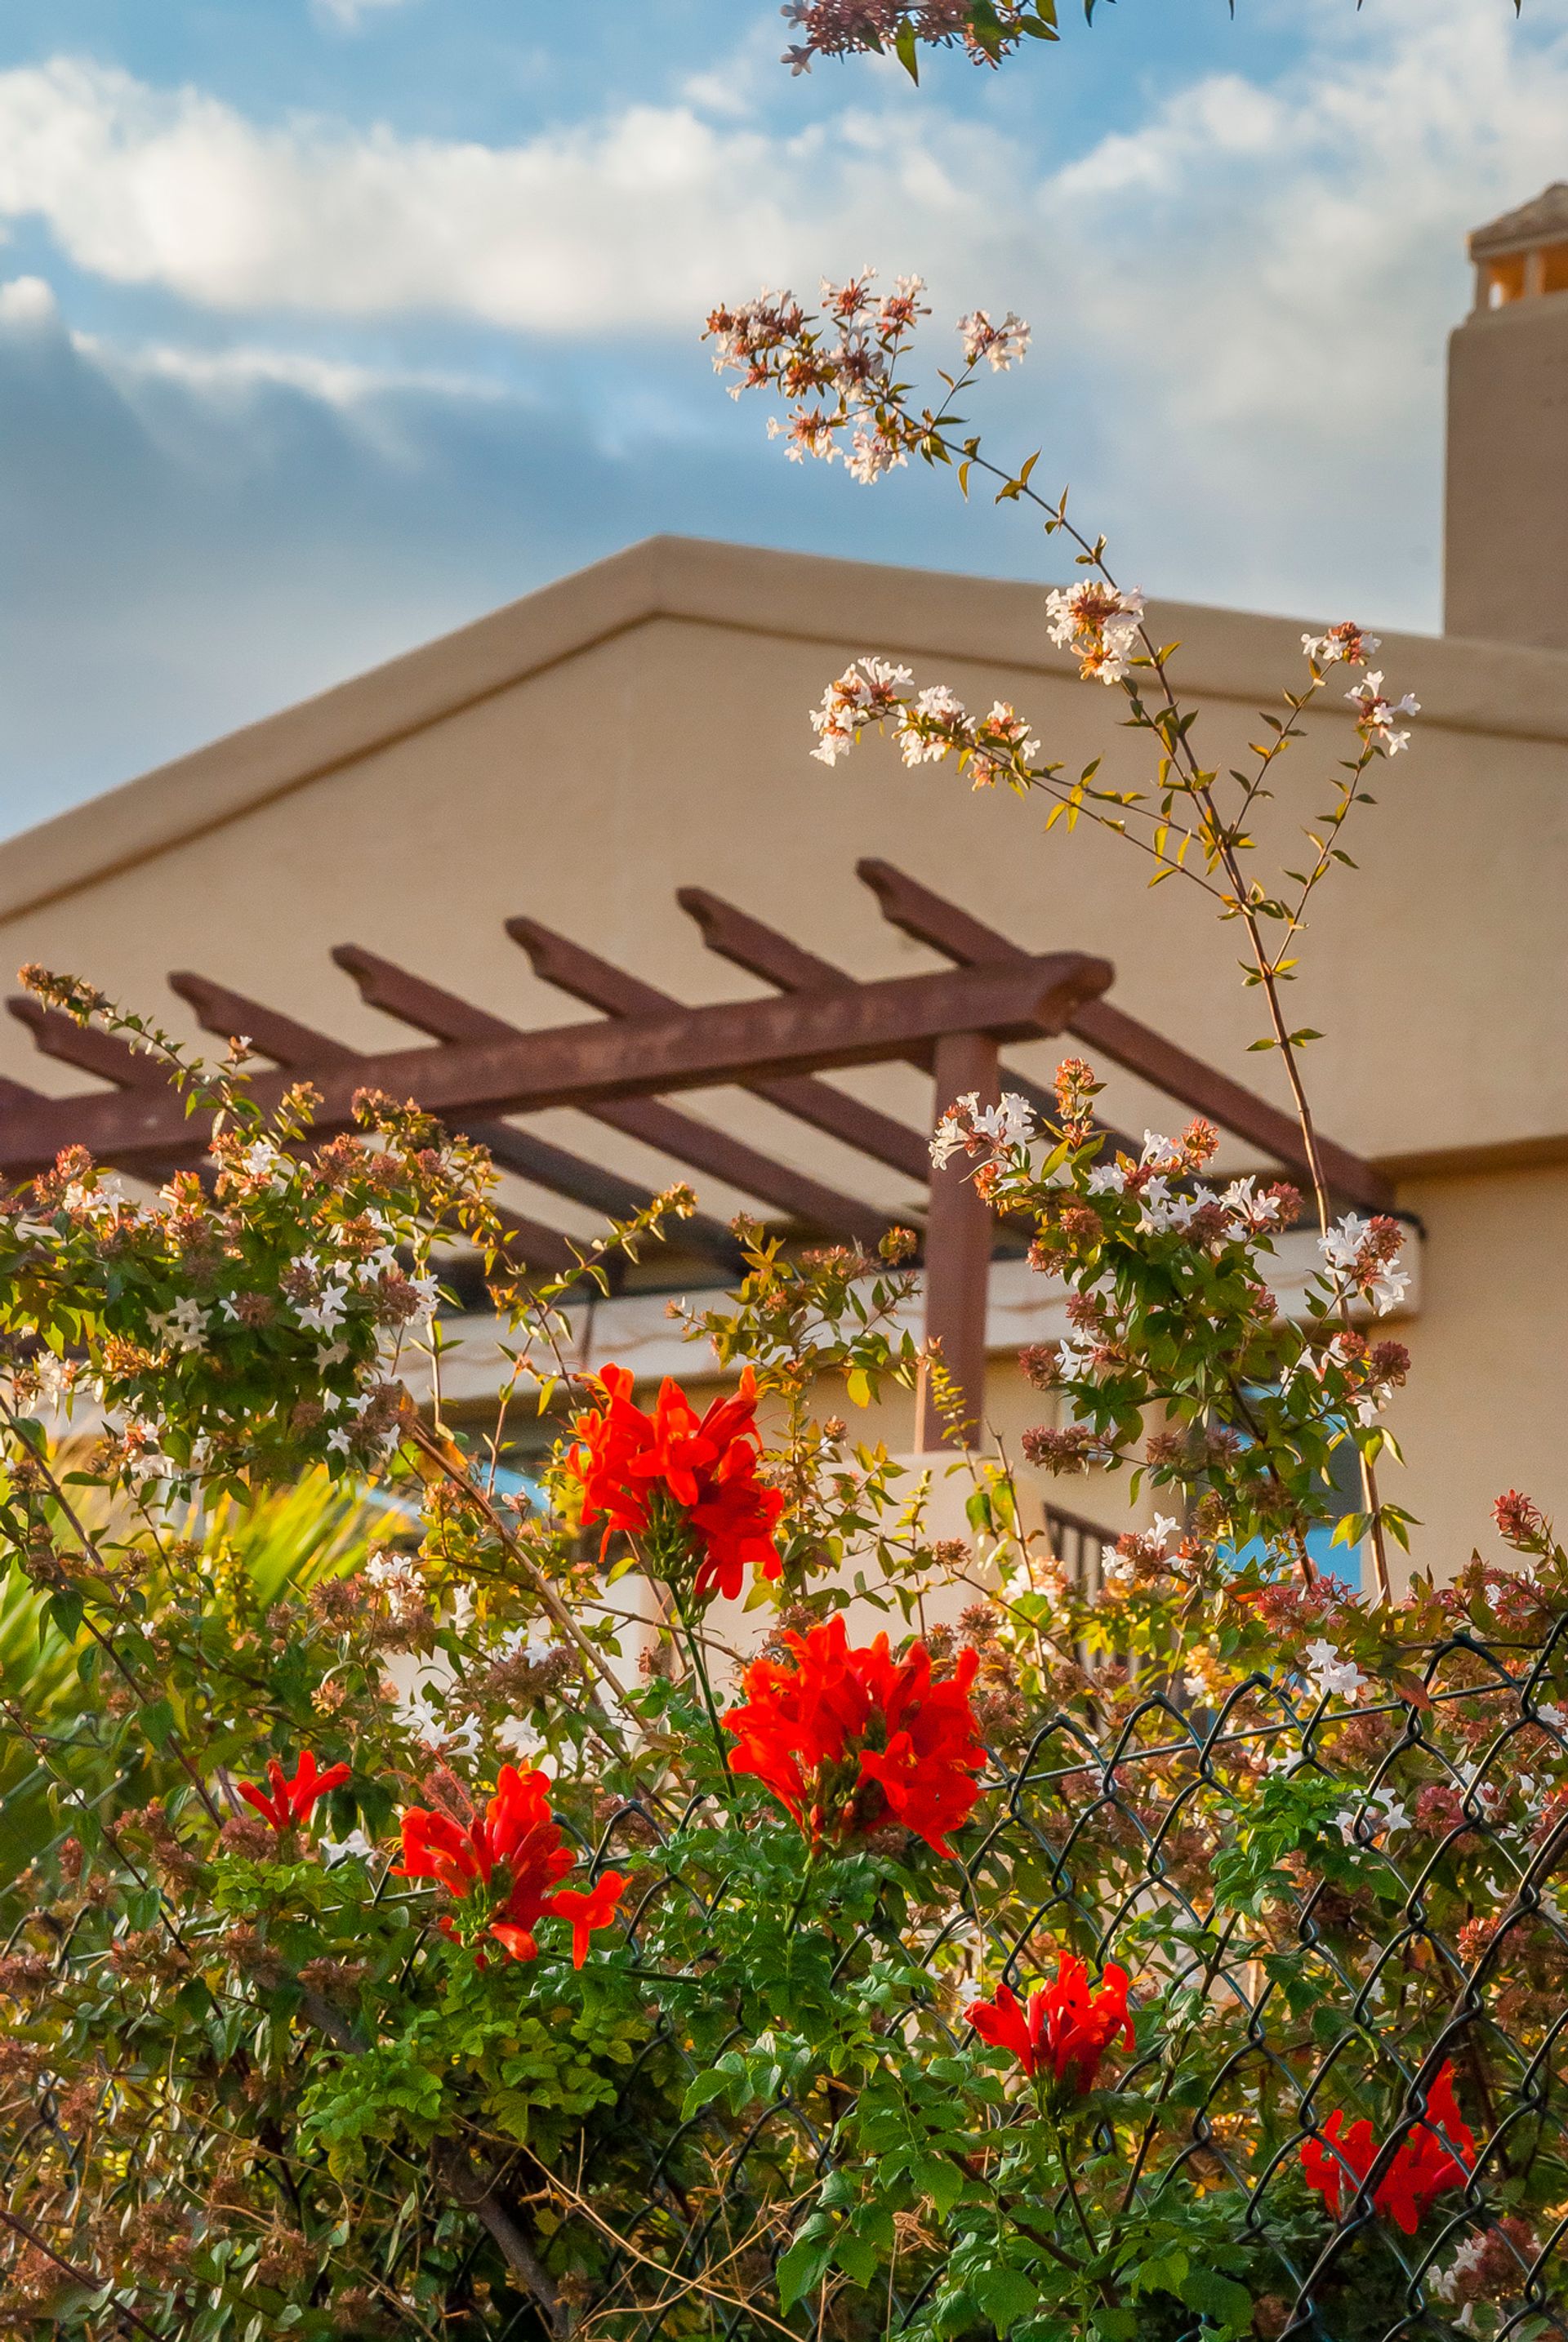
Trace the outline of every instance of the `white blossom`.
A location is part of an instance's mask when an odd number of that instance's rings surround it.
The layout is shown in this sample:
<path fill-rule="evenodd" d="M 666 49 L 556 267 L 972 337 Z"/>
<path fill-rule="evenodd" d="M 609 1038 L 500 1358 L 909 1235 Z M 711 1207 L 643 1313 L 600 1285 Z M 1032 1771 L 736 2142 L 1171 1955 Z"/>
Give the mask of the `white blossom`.
<path fill-rule="evenodd" d="M 476 1720 L 469 1718 L 454 1725 L 438 1714 L 424 1692 L 415 1692 L 400 1704 L 398 1716 L 404 1728 L 426 1745 L 439 1750 L 471 1756 L 478 1752 L 481 1733 Z"/>
<path fill-rule="evenodd" d="M 1376 671 L 1366 673 L 1361 683 L 1344 695 L 1357 708 L 1357 724 L 1371 744 L 1391 757 L 1408 745 L 1411 733 L 1393 729 L 1397 718 L 1418 714 L 1420 704 L 1407 692 L 1397 703 L 1389 701 L 1382 693 L 1383 675 Z"/>
<path fill-rule="evenodd" d="M 374 1856 L 375 1848 L 360 1827 L 355 1827 L 341 1842 L 323 1837 L 319 1842 L 319 1850 L 324 1864 L 329 1868 L 348 1858 L 366 1859 Z"/>
<path fill-rule="evenodd" d="M 301 1327 L 331 1335 L 335 1333 L 347 1311 L 349 1297 L 347 1287 L 328 1282 L 322 1285 L 314 1302 L 298 1306 L 297 1314 Z"/>
<path fill-rule="evenodd" d="M 1335 1817 L 1335 1824 L 1345 1844 L 1354 1844 L 1404 1831 L 1411 1826 L 1408 1812 L 1393 1792 L 1385 1788 L 1371 1792 L 1360 1808 L 1347 1807 Z"/>
<path fill-rule="evenodd" d="M 1363 1687 L 1365 1680 L 1359 1667 L 1352 1661 L 1343 1657 L 1335 1646 L 1325 1639 L 1320 1639 L 1306 1646 L 1306 1656 L 1314 1690 L 1321 1699 L 1336 1694 L 1348 1699 L 1355 1696 Z"/>
<path fill-rule="evenodd" d="M 494 1737 L 498 1745 L 517 1758 L 531 1754 L 540 1746 L 540 1736 L 532 1723 L 521 1716 L 514 1716 L 506 1719 L 495 1727 Z"/>
<path fill-rule="evenodd" d="M 1144 609 L 1142 593 L 1114 588 L 1099 580 L 1088 580 L 1071 589 L 1053 589 L 1046 597 L 1051 640 L 1079 656 L 1081 677 L 1113 684 L 1122 679 L 1136 642 Z"/>
<path fill-rule="evenodd" d="M 200 1352 L 205 1346 L 206 1315 L 203 1306 L 194 1296 L 186 1296 L 177 1300 L 168 1311 L 151 1313 L 149 1322 L 161 1338 L 184 1353 Z"/>
<path fill-rule="evenodd" d="M 1095 1165 L 1090 1171 L 1086 1185 L 1088 1194 L 1121 1194 L 1125 1190 L 1127 1176 L 1126 1171 L 1114 1163 Z"/>
<path fill-rule="evenodd" d="M 1024 359 L 1032 337 L 1032 327 L 1010 310 L 1000 323 L 994 323 L 984 310 L 978 309 L 957 320 L 966 367 L 987 360 L 994 370 L 1001 372 Z"/>

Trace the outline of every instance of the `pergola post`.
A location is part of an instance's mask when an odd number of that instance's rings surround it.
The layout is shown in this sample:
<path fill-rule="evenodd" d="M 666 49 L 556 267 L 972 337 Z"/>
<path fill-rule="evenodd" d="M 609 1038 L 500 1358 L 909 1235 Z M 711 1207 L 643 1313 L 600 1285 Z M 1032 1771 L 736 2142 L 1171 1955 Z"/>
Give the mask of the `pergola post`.
<path fill-rule="evenodd" d="M 963 1402 L 956 1419 L 949 1419 L 936 1404 L 928 1367 L 923 1367 L 916 1399 L 914 1445 L 919 1453 L 943 1446 L 964 1447 L 976 1444 L 983 1417 L 986 1354 L 985 1331 L 993 1226 L 991 1209 L 974 1185 L 972 1159 L 962 1152 L 931 1172 L 924 1256 L 924 1346 L 938 1347 L 952 1393 Z M 990 1035 L 971 1033 L 939 1036 L 934 1049 L 934 1126 L 961 1096 L 973 1093 L 981 1107 L 997 1102 L 999 1045 Z"/>

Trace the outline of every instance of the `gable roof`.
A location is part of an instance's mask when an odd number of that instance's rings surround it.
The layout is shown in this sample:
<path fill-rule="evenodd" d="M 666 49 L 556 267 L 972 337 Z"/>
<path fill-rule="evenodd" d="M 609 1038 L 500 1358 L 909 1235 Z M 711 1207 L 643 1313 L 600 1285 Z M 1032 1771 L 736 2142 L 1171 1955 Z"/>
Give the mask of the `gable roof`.
<path fill-rule="evenodd" d="M 1551 183 L 1539 195 L 1473 232 L 1469 239 L 1469 251 L 1474 260 L 1495 257 L 1559 237 L 1568 238 L 1568 182 Z"/>
<path fill-rule="evenodd" d="M 8 844 L 0 885 L 0 918 L 14 917 L 59 899 L 291 793 L 629 629 L 661 617 L 840 646 L 965 658 L 1062 674 L 1074 663 L 1046 640 L 1040 586 L 660 535 L 553 583 L 467 626 L 115 787 L 24 833 Z M 1525 738 L 1568 741 L 1568 653 L 1416 636 L 1385 636 L 1385 662 L 1422 701 L 1423 725 Z M 1182 643 L 1181 684 L 1189 696 L 1271 704 L 1300 659 L 1301 621 L 1195 605 L 1154 602 L 1150 614 L 1159 639 Z"/>

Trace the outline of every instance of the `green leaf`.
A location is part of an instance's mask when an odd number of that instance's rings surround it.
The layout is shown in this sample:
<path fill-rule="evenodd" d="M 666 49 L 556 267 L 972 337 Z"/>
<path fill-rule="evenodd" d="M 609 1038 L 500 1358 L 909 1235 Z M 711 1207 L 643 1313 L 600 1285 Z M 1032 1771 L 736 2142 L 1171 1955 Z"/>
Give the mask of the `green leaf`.
<path fill-rule="evenodd" d="M 919 76 L 917 39 L 913 23 L 906 17 L 899 25 L 894 39 L 894 52 L 913 81 L 918 85 Z"/>
<path fill-rule="evenodd" d="M 777 2274 L 781 2304 L 786 2313 L 822 2282 L 834 2256 L 834 2239 L 824 2241 L 802 2233 L 778 2262 Z"/>
<path fill-rule="evenodd" d="M 940 2216 L 945 2217 L 963 2192 L 964 2178 L 963 2172 L 945 2157 L 922 2154 L 914 2160 L 910 2175 L 914 2184 L 922 2193 L 930 2197 Z"/>
<path fill-rule="evenodd" d="M 1010 2327 L 1034 2309 L 1040 2298 L 1037 2287 L 1023 2272 L 1004 2266 L 986 2270 L 970 2281 L 984 2311 L 1001 2334 L 1005 2334 Z"/>
<path fill-rule="evenodd" d="M 161 1750 L 175 1729 L 175 1714 L 167 1698 L 161 1698 L 142 1708 L 139 1719 L 143 1731 L 153 1747 Z"/>
<path fill-rule="evenodd" d="M 682 2121 L 687 2120 L 702 2107 L 722 2094 L 729 2087 L 731 2077 L 728 2074 L 711 2068 L 695 2076 L 687 2088 L 682 2106 Z"/>
<path fill-rule="evenodd" d="M 846 1375 L 846 1391 L 851 1403 L 860 1408 L 868 1408 L 873 1403 L 872 1386 L 864 1367 L 854 1366 Z"/>
<path fill-rule="evenodd" d="M 1201 2264 L 1191 2267 L 1176 2290 L 1183 2302 L 1230 2333 L 1243 2334 L 1252 2324 L 1253 2300 L 1245 2287 Z"/>

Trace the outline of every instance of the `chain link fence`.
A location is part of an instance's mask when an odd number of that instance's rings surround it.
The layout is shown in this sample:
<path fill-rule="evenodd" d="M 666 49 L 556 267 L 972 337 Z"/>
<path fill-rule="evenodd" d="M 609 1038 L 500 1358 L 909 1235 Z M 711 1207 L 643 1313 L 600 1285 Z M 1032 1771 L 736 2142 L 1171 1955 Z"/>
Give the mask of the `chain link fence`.
<path fill-rule="evenodd" d="M 1568 1927 L 1552 1888 L 1568 1844 L 1568 1617 L 1544 1639 L 1513 1646 L 1453 1636 L 1393 1685 L 1363 1686 L 1356 1704 L 1314 1697 L 1299 1677 L 1253 1675 L 1211 1706 L 1182 1685 L 1132 1685 L 1051 1716 L 995 1759 L 982 1804 L 930 1900 L 846 1939 L 836 1972 L 844 1977 L 895 1947 L 924 1979 L 902 2036 L 948 2056 L 972 2038 L 962 2011 L 974 1991 L 1048 1977 L 1063 1947 L 1128 1968 L 1136 2003 L 1166 2012 L 1118 2082 L 1147 2105 L 1146 2121 L 1101 2127 L 1094 2147 L 1125 2158 L 1125 2206 L 1154 2213 L 1193 2195 L 1247 2253 L 1258 2333 L 1333 2342 L 1399 2342 L 1416 2336 L 1566 2334 L 1562 2249 L 1568 2228 Z M 779 2332 L 774 2267 L 834 2168 L 850 2089 L 818 2082 L 804 2099 L 785 2089 L 736 2117 L 710 2105 L 655 2139 L 624 2126 L 596 2145 L 578 2183 L 584 2206 L 600 2187 L 642 2205 L 629 2227 L 623 2209 L 588 2307 L 596 2331 L 635 2337 Z M 1408 2237 L 1371 2201 L 1392 2155 L 1422 2118 L 1433 2078 L 1447 2063 L 1477 2148 L 1469 2174 Z M 638 1867 L 634 1941 L 645 1942 L 663 1896 L 724 1898 L 727 1883 L 681 1854 L 682 1826 L 624 1806 L 606 1821 L 596 1861 Z M 844 2288 L 804 2320 L 835 2335 L 901 2333 L 919 2317 L 942 2274 L 941 2222 L 910 2223 L 891 2277 L 872 2295 Z M 1373 2120 L 1381 2151 L 1363 2187 L 1350 2176 L 1337 2224 L 1303 2182 L 1302 2150 L 1338 2112 Z M 695 2070 L 671 1978 L 664 2015 L 622 2098 L 655 2072 L 677 2097 Z M 1185 2342 L 1202 2321 L 1154 2302 L 1139 2312 L 1139 2342 Z M 1290 1815 L 1318 1815 L 1316 1839 L 1291 1838 Z"/>

